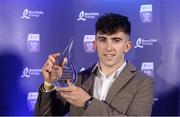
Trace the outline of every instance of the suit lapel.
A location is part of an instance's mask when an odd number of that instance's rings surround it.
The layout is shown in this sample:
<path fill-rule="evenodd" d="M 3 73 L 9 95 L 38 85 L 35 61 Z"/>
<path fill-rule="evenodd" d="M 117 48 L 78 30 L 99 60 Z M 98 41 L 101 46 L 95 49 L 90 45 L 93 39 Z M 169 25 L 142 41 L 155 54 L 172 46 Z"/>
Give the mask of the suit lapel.
<path fill-rule="evenodd" d="M 110 103 L 115 95 L 117 94 L 119 90 L 120 90 L 127 84 L 129 80 L 133 78 L 134 74 L 130 71 L 134 71 L 135 69 L 135 67 L 131 66 L 133 65 L 127 64 L 123 71 L 122 71 L 118 77 L 119 78 L 116 78 L 113 84 L 108 93 L 106 98 L 106 102 Z"/>
<path fill-rule="evenodd" d="M 84 91 L 87 91 L 92 97 L 93 95 L 93 90 L 94 84 L 95 74 L 90 74 L 89 78 L 84 82 L 82 87 L 84 87 L 82 88 L 86 90 Z"/>
<path fill-rule="evenodd" d="M 93 65 L 90 69 L 89 68 L 85 74 L 84 72 L 83 79 L 82 88 L 86 91 L 92 96 L 93 96 L 93 92 L 94 86 L 95 75 L 96 75 L 94 71 L 92 74 L 92 69 L 93 69 L 95 65 Z"/>

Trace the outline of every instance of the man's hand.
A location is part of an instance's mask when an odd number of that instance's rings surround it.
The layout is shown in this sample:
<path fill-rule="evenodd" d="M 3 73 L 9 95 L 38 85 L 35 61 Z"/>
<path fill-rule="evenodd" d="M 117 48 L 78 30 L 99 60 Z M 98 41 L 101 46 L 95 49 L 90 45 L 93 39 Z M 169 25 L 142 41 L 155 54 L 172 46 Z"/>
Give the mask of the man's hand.
<path fill-rule="evenodd" d="M 59 91 L 61 96 L 65 98 L 65 100 L 69 102 L 70 104 L 80 107 L 84 107 L 85 101 L 86 101 L 91 98 L 91 96 L 81 88 L 80 87 L 76 87 L 74 84 L 73 85 L 71 81 L 67 80 L 69 87 L 55 89 L 58 91 Z"/>
<path fill-rule="evenodd" d="M 56 65 L 55 62 L 57 58 L 60 54 L 58 53 L 54 53 L 56 54 L 49 55 L 47 60 L 43 66 L 42 69 L 42 74 L 44 78 L 45 82 L 46 80 L 46 85 L 47 83 L 51 84 L 54 80 L 58 80 L 54 78 L 58 78 L 61 77 L 62 73 L 62 66 L 63 68 L 66 63 L 67 65 L 67 58 L 64 59 L 62 63 L 62 65 Z M 49 86 L 51 89 L 53 85 L 52 86 L 44 85 L 44 88 L 47 90 L 49 90 Z M 51 74 L 55 74 L 56 76 L 57 77 L 52 77 Z"/>

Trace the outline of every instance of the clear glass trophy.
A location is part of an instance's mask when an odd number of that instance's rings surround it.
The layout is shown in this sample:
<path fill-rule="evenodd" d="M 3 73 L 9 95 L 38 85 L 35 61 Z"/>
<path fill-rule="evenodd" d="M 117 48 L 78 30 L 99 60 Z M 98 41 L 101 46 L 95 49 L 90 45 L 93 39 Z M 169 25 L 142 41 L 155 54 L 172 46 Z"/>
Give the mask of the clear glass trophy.
<path fill-rule="evenodd" d="M 62 68 L 62 76 L 58 78 L 55 78 L 56 79 L 53 83 L 53 85 L 57 88 L 63 87 L 67 87 L 68 86 L 67 81 L 68 80 L 70 80 L 74 85 L 76 82 L 77 78 L 76 74 L 77 76 L 77 73 L 73 64 L 71 56 L 71 52 L 74 41 L 74 40 L 71 39 L 66 47 L 63 51 L 62 53 L 57 59 L 55 64 L 61 65 L 65 57 L 66 58 L 67 58 L 68 61 L 66 65 Z M 55 77 L 55 75 L 53 76 L 53 74 L 50 75 L 52 76 L 50 77 Z M 57 75 L 56 75 L 56 77 L 59 77 Z"/>

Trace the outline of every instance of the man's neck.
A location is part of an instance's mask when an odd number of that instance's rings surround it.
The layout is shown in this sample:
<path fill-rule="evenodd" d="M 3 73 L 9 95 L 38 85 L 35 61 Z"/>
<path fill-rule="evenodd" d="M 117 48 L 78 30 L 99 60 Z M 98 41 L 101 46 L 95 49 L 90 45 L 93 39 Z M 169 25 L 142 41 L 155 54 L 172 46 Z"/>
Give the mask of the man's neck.
<path fill-rule="evenodd" d="M 105 74 L 106 77 L 108 77 L 114 73 L 114 71 L 116 71 L 124 62 L 125 61 L 122 62 L 115 66 L 106 66 L 100 63 L 100 67 L 101 71 Z"/>

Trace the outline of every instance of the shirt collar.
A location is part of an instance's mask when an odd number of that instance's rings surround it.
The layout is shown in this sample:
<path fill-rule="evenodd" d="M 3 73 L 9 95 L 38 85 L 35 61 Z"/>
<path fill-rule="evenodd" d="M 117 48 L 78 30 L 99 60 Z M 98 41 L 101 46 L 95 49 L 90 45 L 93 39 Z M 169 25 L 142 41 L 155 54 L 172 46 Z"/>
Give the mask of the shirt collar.
<path fill-rule="evenodd" d="M 97 62 L 92 71 L 92 73 L 95 73 L 97 71 L 99 64 L 99 62 Z"/>
<path fill-rule="evenodd" d="M 125 60 L 122 65 L 114 71 L 112 75 L 110 76 L 113 76 L 115 78 L 119 75 L 126 65 L 127 63 Z M 99 63 L 100 62 L 97 62 L 92 71 L 93 74 L 94 72 L 97 76 L 97 70 L 100 70 Z"/>

